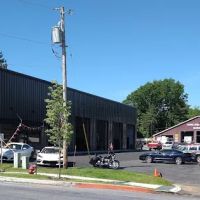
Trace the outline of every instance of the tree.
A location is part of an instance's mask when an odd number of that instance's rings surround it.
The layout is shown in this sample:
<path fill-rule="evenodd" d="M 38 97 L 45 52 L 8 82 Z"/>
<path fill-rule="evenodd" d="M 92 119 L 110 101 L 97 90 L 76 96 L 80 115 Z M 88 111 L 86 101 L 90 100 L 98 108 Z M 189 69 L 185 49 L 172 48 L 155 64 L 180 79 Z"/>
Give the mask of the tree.
<path fill-rule="evenodd" d="M 188 114 L 188 118 L 191 118 L 196 116 L 200 116 L 200 107 L 196 107 L 192 108 L 190 106 Z"/>
<path fill-rule="evenodd" d="M 174 125 L 187 119 L 188 109 L 187 101 L 188 95 L 184 91 L 184 86 L 180 82 L 173 79 L 163 79 L 165 80 L 160 80 L 146 83 L 146 84 L 140 87 L 135 91 L 128 95 L 124 103 L 129 105 L 133 105 L 137 108 L 138 114 L 138 129 L 139 133 L 145 137 L 149 137 L 156 132 L 161 131 L 169 127 Z"/>
<path fill-rule="evenodd" d="M 0 50 L 0 68 L 7 69 L 7 63 L 3 56 L 2 52 Z"/>
<path fill-rule="evenodd" d="M 69 118 L 71 115 L 71 104 L 68 100 L 65 105 L 63 99 L 63 93 L 62 86 L 59 85 L 55 82 L 53 82 L 51 87 L 50 85 L 48 97 L 50 98 L 45 100 L 46 104 L 47 102 L 46 108 L 47 110 L 45 122 L 49 125 L 49 128 L 45 130 L 45 131 L 49 137 L 49 141 L 54 144 L 59 146 L 60 151 L 64 140 L 65 140 L 68 146 L 70 143 L 73 132 L 71 123 L 69 123 Z"/>

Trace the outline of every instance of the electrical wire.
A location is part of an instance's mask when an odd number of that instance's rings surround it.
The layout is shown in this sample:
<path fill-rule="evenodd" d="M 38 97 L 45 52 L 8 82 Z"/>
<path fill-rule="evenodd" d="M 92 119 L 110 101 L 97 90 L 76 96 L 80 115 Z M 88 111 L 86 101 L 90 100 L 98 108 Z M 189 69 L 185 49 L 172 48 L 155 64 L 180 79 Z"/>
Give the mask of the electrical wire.
<path fill-rule="evenodd" d="M 46 43 L 41 41 L 33 40 L 31 39 L 18 36 L 12 34 L 8 34 L 0 32 L 0 36 L 14 39 L 21 40 L 28 42 L 29 42 L 41 45 L 51 46 L 51 49 L 54 55 L 57 59 L 61 59 L 61 56 L 58 55 L 58 51 L 57 53 L 53 48 L 53 45 L 51 44 Z M 31 5 L 36 6 L 38 6 L 44 8 L 53 10 L 52 9 L 52 7 L 50 7 L 44 4 L 34 2 L 30 0 L 17 0 L 18 2 Z M 70 8 L 69 11 L 67 12 L 70 16 L 72 14 L 72 10 Z M 72 55 L 70 52 L 70 56 L 72 60 Z M 9 65 L 13 65 L 14 64 L 9 63 Z"/>
<path fill-rule="evenodd" d="M 8 67 L 15 67 L 16 69 L 17 65 L 19 67 L 20 65 L 20 67 L 24 66 L 29 68 L 38 69 L 43 68 L 43 69 L 48 67 L 50 66 L 43 66 L 40 64 L 36 65 L 38 64 L 33 65 L 27 64 L 21 64 L 21 65 L 13 63 L 8 62 L 8 64 L 7 62 Z"/>
<path fill-rule="evenodd" d="M 21 40 L 33 43 L 43 45 L 45 45 L 48 46 L 46 45 L 50 46 L 50 44 L 40 41 L 34 40 L 27 38 L 22 37 L 10 34 L 8 34 L 0 32 L 0 36 L 14 39 Z"/>
<path fill-rule="evenodd" d="M 53 53 L 56 58 L 61 59 L 61 56 L 57 54 L 59 53 L 57 52 L 53 49 L 53 45 L 52 44 L 52 48 L 51 48 Z"/>

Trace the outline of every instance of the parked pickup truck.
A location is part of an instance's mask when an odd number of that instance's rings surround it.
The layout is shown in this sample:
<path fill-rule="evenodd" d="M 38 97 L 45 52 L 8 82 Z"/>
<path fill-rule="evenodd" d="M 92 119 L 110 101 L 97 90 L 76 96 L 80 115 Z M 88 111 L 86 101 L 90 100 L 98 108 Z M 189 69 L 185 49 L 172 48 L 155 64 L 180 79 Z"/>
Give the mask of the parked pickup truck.
<path fill-rule="evenodd" d="M 162 144 L 158 142 L 149 142 L 147 145 L 150 151 L 151 150 L 158 150 L 162 149 Z"/>

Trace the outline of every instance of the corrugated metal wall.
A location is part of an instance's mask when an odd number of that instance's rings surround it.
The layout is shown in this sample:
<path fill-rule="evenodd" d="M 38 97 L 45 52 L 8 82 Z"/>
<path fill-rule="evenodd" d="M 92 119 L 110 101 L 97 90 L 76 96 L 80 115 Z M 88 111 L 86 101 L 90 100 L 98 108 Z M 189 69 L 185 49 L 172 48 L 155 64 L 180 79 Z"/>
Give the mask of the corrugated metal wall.
<path fill-rule="evenodd" d="M 0 119 L 7 120 L 17 120 L 16 112 L 23 119 L 27 121 L 33 122 L 42 122 L 44 117 L 45 111 L 45 107 L 44 100 L 47 95 L 47 89 L 49 84 L 48 82 L 40 81 L 37 79 L 6 70 L 0 70 L 0 104 L 1 108 L 0 113 Z"/>
<path fill-rule="evenodd" d="M 49 82 L 11 71 L 7 70 L 0 69 L 0 120 L 18 120 L 16 114 L 17 113 L 21 116 L 23 120 L 28 121 L 35 123 L 43 122 L 45 115 L 45 104 L 44 100 L 47 96 Z M 102 120 L 108 120 L 130 124 L 136 124 L 136 110 L 129 106 L 116 102 L 83 92 L 69 88 L 68 89 L 68 99 L 72 101 L 72 115 L 74 116 L 85 117 Z"/>

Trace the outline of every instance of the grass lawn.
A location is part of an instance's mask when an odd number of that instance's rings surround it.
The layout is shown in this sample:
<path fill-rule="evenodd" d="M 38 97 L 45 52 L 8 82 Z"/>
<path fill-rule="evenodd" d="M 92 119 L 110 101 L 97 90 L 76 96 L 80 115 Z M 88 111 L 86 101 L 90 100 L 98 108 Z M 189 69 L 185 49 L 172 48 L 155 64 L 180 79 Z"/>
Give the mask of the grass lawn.
<path fill-rule="evenodd" d="M 144 173 L 128 172 L 130 171 L 120 170 L 107 169 L 88 167 L 81 168 L 77 167 L 70 167 L 67 169 L 61 169 L 61 174 L 66 175 L 82 176 L 87 177 L 97 178 L 108 179 L 124 181 L 129 181 L 141 183 L 157 184 L 162 185 L 171 185 L 172 183 L 162 178 L 158 177 L 151 176 Z M 22 174 L 15 174 L 10 172 L 26 172 L 28 171 L 20 168 L 13 168 L 13 164 L 5 163 L 0 167 L 0 169 L 5 169 L 5 173 L 4 172 L 0 173 L 0 176 L 10 176 L 26 178 L 50 179 L 52 179 L 52 178 L 45 176 L 38 175 Z M 53 173 L 58 174 L 59 169 L 58 168 L 48 167 L 38 167 L 38 173 Z M 9 172 L 9 174 L 7 173 L 6 172 Z"/>

